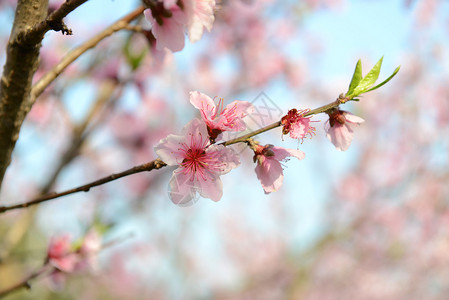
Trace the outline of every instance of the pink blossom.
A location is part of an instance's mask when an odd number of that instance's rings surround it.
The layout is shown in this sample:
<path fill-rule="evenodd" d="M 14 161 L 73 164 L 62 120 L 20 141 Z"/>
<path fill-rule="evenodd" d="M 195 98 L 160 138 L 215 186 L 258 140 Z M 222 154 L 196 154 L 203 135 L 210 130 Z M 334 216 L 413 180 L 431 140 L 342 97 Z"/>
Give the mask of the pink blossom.
<path fill-rule="evenodd" d="M 55 237 L 51 239 L 47 252 L 47 259 L 49 263 L 61 271 L 67 272 L 71 272 L 75 269 L 78 259 L 77 255 L 74 252 L 71 245 L 71 239 L 69 235 L 65 235 L 60 237 Z"/>
<path fill-rule="evenodd" d="M 296 109 L 292 109 L 280 120 L 283 126 L 283 130 L 282 130 L 285 135 L 290 133 L 290 137 L 294 139 L 304 139 L 308 133 L 311 137 L 315 132 L 315 128 L 310 125 L 310 117 L 304 117 L 304 114 L 310 110 L 303 110 L 299 111 Z"/>
<path fill-rule="evenodd" d="M 184 25 L 187 22 L 186 17 L 182 10 L 172 1 L 164 1 L 163 6 L 160 1 L 155 9 L 148 9 L 144 11 L 145 16 L 152 26 L 152 32 L 156 40 L 156 49 L 161 51 L 167 48 L 174 52 L 182 50 L 184 47 Z M 170 15 L 170 17 L 165 17 L 164 14 L 167 16 Z M 167 12 L 167 13 L 162 13 L 162 11 Z"/>
<path fill-rule="evenodd" d="M 77 247 L 73 244 L 69 235 L 64 235 L 60 237 L 53 237 L 50 241 L 47 253 L 47 259 L 48 263 L 57 269 L 52 273 L 52 279 L 57 286 L 61 279 L 61 272 L 68 273 L 85 270 L 89 267 L 93 267 L 96 263 L 95 256 L 101 248 L 101 235 L 95 230 L 90 230 L 83 239 L 81 245 Z"/>
<path fill-rule="evenodd" d="M 254 160 L 257 164 L 255 170 L 258 178 L 261 183 L 265 193 L 268 194 L 278 190 L 282 186 L 283 178 L 283 170 L 281 161 L 288 161 L 287 157 L 293 156 L 300 160 L 305 157 L 305 153 L 297 149 L 286 149 L 281 147 L 277 147 L 268 144 L 264 146 L 256 145 L 255 150 Z"/>
<path fill-rule="evenodd" d="M 222 183 L 219 175 L 225 174 L 240 164 L 239 157 L 233 150 L 222 145 L 210 144 L 205 124 L 198 119 L 194 119 L 184 127 L 182 136 L 170 135 L 166 138 L 161 140 L 154 150 L 164 162 L 170 166 L 179 166 L 174 172 L 169 184 L 169 196 L 173 203 L 182 206 L 192 205 L 198 192 L 203 198 L 208 198 L 214 201 L 219 201 L 222 196 Z"/>
<path fill-rule="evenodd" d="M 152 32 L 156 40 L 156 47 L 158 51 L 167 48 L 174 52 L 182 50 L 184 46 L 184 32 L 187 31 L 191 42 L 197 42 L 201 37 L 205 28 L 210 31 L 214 21 L 214 16 L 213 12 L 215 5 L 215 0 L 186 0 L 182 1 L 162 0 L 151 4 L 150 8 L 144 11 L 146 17 L 152 25 Z"/>
<path fill-rule="evenodd" d="M 190 94 L 190 103 L 196 108 L 200 110 L 203 119 L 206 124 L 209 135 L 213 142 L 218 136 L 218 135 L 225 131 L 242 131 L 246 129 L 246 124 L 242 119 L 253 112 L 254 108 L 252 104 L 246 101 L 234 101 L 228 105 L 223 110 L 223 102 L 221 98 L 217 106 L 211 98 L 204 94 L 193 90 Z"/>
<path fill-rule="evenodd" d="M 80 258 L 76 267 L 77 270 L 84 270 L 88 268 L 96 269 L 97 265 L 97 253 L 101 250 L 102 246 L 102 238 L 97 230 L 90 230 L 86 235 L 83 240 L 83 242 L 78 252 L 80 257 Z"/>
<path fill-rule="evenodd" d="M 329 120 L 325 124 L 325 129 L 327 138 L 333 143 L 337 150 L 346 151 L 349 147 L 351 143 L 353 136 L 353 127 L 357 126 L 364 122 L 363 119 L 348 112 L 337 109 L 333 109 L 329 114 Z"/>
<path fill-rule="evenodd" d="M 214 14 L 215 0 L 191 0 L 189 1 L 182 1 L 186 7 L 187 15 L 189 16 L 187 25 L 189 38 L 192 43 L 198 41 L 202 36 L 205 27 L 210 33 L 214 22 Z"/>

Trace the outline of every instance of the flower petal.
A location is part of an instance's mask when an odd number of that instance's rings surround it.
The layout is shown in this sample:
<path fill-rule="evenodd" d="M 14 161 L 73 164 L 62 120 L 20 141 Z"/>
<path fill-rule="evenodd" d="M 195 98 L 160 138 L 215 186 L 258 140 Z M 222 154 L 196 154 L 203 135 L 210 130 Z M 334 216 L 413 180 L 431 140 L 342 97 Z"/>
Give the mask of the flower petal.
<path fill-rule="evenodd" d="M 265 159 L 263 163 L 261 164 L 258 163 L 255 170 L 257 177 L 261 183 L 265 193 L 268 194 L 272 192 L 276 191 L 282 186 L 283 178 L 283 170 L 280 162 L 274 159 Z"/>
<path fill-rule="evenodd" d="M 216 162 L 217 162 L 217 168 L 214 168 L 217 174 L 221 175 L 227 173 L 233 169 L 240 165 L 240 158 L 238 154 L 230 147 L 226 147 L 222 145 L 217 145 L 215 144 L 208 147 L 206 151 L 209 153 L 216 151 L 218 155 Z"/>
<path fill-rule="evenodd" d="M 190 174 L 185 174 L 182 170 L 178 168 L 178 169 L 174 171 L 169 183 L 169 196 L 172 202 L 177 205 L 182 206 L 189 206 L 194 204 L 198 199 L 198 193 L 199 187 L 195 187 L 195 182 Z"/>
<path fill-rule="evenodd" d="M 288 149 L 280 147 L 273 146 L 273 147 L 269 148 L 273 151 L 275 155 L 275 159 L 280 161 L 285 159 L 288 157 L 292 156 L 300 160 L 304 159 L 305 157 L 305 153 L 302 151 L 298 149 Z"/>
<path fill-rule="evenodd" d="M 211 177 L 206 180 L 200 181 L 198 183 L 199 190 L 198 190 L 201 196 L 205 198 L 208 198 L 216 202 L 218 202 L 221 198 L 223 194 L 223 191 L 222 182 L 218 175 L 217 177 Z"/>
<path fill-rule="evenodd" d="M 365 121 L 365 120 L 359 117 L 348 112 L 345 112 L 344 116 L 346 120 L 347 121 L 351 123 L 359 125 Z"/>
<path fill-rule="evenodd" d="M 151 30 L 153 34 L 156 39 L 156 49 L 160 51 L 167 48 L 174 52 L 181 51 L 184 47 L 185 40 L 184 31 L 184 27 L 182 22 L 185 21 L 185 17 L 182 11 L 172 11 L 172 17 L 163 19 L 163 24 L 159 25 L 153 17 L 149 8 L 144 11 L 145 16 L 150 22 L 152 26 Z"/>
<path fill-rule="evenodd" d="M 231 122 L 226 130 L 233 131 L 242 131 L 246 129 L 246 124 L 242 119 L 250 114 L 254 113 L 254 106 L 250 102 L 246 101 L 242 101 L 236 100 L 226 106 L 224 110 L 221 115 L 226 117 L 228 114 L 233 116 Z"/>
<path fill-rule="evenodd" d="M 208 121 L 212 121 L 213 117 L 215 116 L 216 110 L 216 106 L 213 100 L 208 96 L 200 92 L 196 91 L 191 91 L 190 94 L 190 103 L 196 108 L 200 110 L 203 120 L 207 122 Z"/>
<path fill-rule="evenodd" d="M 182 152 L 179 150 L 182 145 L 185 141 L 185 137 L 171 134 L 165 138 L 160 140 L 160 141 L 154 148 L 156 153 L 166 164 L 170 166 L 177 165 L 183 160 Z"/>
<path fill-rule="evenodd" d="M 346 151 L 349 147 L 351 143 L 353 137 L 353 133 L 354 133 L 351 127 L 347 122 L 343 126 L 337 123 L 332 127 L 328 126 L 327 134 L 326 135 L 329 140 L 333 143 L 337 150 L 342 151 Z"/>
<path fill-rule="evenodd" d="M 214 14 L 213 9 L 215 5 L 215 0 L 195 0 L 193 4 L 193 15 L 188 25 L 189 29 L 189 38 L 192 43 L 198 41 L 201 37 L 203 33 L 204 27 L 209 31 L 211 31 L 214 20 Z"/>

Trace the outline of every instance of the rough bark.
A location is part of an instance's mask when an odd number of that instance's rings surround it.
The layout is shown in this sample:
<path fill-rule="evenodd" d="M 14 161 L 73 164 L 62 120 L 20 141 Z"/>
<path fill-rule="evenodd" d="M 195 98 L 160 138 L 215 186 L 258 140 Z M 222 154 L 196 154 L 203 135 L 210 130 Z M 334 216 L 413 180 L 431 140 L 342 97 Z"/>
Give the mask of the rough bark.
<path fill-rule="evenodd" d="M 31 29 L 45 19 L 47 15 L 48 0 L 19 0 L 17 6 L 14 22 L 7 48 L 7 56 L 0 85 L 0 188 L 7 168 L 11 160 L 11 155 L 19 135 L 20 128 L 26 115 L 31 108 L 30 99 L 30 93 L 32 85 L 32 79 L 38 65 L 39 53 L 43 37 L 45 32 L 38 32 L 30 38 L 24 38 Z"/>

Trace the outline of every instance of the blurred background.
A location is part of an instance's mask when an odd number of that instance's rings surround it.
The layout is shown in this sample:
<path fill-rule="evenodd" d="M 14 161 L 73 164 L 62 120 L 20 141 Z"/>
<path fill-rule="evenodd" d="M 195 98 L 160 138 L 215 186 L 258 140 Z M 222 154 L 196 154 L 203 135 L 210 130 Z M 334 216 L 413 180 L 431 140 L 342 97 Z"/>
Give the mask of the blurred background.
<path fill-rule="evenodd" d="M 259 113 L 250 120 L 250 129 L 277 121 L 291 108 L 312 109 L 331 102 L 346 91 L 357 60 L 362 59 L 364 74 L 384 55 L 380 81 L 389 76 L 399 64 L 402 70 L 384 87 L 363 96 L 361 100 L 341 107 L 366 120 L 356 129 L 353 142 L 348 151 L 339 153 L 327 139 L 324 132 L 325 116 L 315 116 L 316 135 L 300 143 L 285 136 L 282 140 L 280 129 L 258 136 L 260 142 L 304 151 L 307 157 L 301 161 L 293 159 L 284 164 L 284 185 L 278 192 L 266 196 L 255 174 L 251 151 L 240 147 L 242 165 L 223 177 L 224 195 L 220 202 L 202 199 L 192 207 L 180 208 L 169 200 L 167 190 L 173 167 L 137 174 L 93 189 L 26 209 L 11 211 L 0 216 L 0 290 L 12 285 L 43 265 L 51 237 L 69 234 L 76 240 L 92 228 L 107 227 L 94 271 L 65 275 L 64 282 L 55 285 L 47 275 L 32 281 L 32 290 L 22 290 L 10 295 L 9 299 L 447 299 L 449 292 L 449 49 L 449 2 L 442 0 L 322 0 L 278 1 L 224 0 L 219 2 L 213 29 L 194 45 L 187 41 L 183 52 L 155 54 L 144 35 L 131 31 L 116 33 L 80 58 L 47 89 L 34 105 L 24 124 L 0 194 L 2 205 L 21 203 L 44 193 L 68 189 L 155 159 L 153 146 L 170 133 L 178 133 L 185 124 L 200 113 L 189 103 L 189 91 L 198 90 L 212 97 L 222 97 L 229 103 L 237 99 L 253 102 Z M 68 52 L 134 9 L 139 2 L 120 0 L 90 0 L 66 18 L 75 35 L 64 36 L 57 32 L 47 32 L 41 51 L 41 61 L 36 80 L 55 65 Z M 0 0 L 0 64 L 5 62 L 5 49 L 12 23 L 16 1 Z M 148 29 L 150 24 L 142 17 L 137 23 Z M 62 1 L 50 1 L 51 7 L 58 7 Z"/>

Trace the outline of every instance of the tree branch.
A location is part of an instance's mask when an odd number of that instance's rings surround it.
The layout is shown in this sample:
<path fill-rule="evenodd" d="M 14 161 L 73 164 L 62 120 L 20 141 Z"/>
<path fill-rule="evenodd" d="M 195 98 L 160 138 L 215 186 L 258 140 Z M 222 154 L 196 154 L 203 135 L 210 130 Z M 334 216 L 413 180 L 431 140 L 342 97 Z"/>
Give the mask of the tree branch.
<path fill-rule="evenodd" d="M 134 167 L 125 171 L 108 176 L 82 186 L 64 191 L 64 192 L 48 194 L 37 198 L 31 201 L 9 206 L 0 206 L 0 213 L 2 213 L 10 210 L 24 208 L 44 202 L 53 199 L 82 191 L 87 192 L 92 188 L 118 179 L 126 176 L 146 171 L 150 171 L 164 167 L 166 165 L 161 159 L 157 159 L 150 162 L 140 165 Z"/>
<path fill-rule="evenodd" d="M 71 35 L 72 31 L 64 24 L 62 19 L 68 15 L 71 12 L 84 3 L 89 0 L 66 0 L 61 6 L 61 7 L 54 11 L 44 20 L 39 23 L 35 26 L 19 35 L 19 41 L 22 43 L 34 44 L 40 42 L 39 37 L 43 35 L 50 30 L 60 31 L 64 34 Z"/>
<path fill-rule="evenodd" d="M 31 289 L 31 284 L 28 282 L 38 277 L 47 271 L 51 270 L 53 268 L 49 268 L 49 264 L 46 264 L 38 270 L 28 276 L 20 282 L 12 286 L 1 291 L 0 292 L 0 298 L 2 298 L 15 291 L 19 289 L 24 288 Z"/>
<path fill-rule="evenodd" d="M 87 192 L 93 187 L 101 185 L 126 176 L 146 171 L 156 170 L 168 165 L 159 159 L 157 159 L 148 163 L 137 166 L 123 172 L 111 175 L 79 187 L 68 190 L 58 193 L 47 194 L 30 201 L 19 204 L 8 206 L 0 206 L 0 214 L 10 210 L 24 208 L 44 202 L 53 199 L 82 191 Z M 226 146 L 242 142 L 246 142 L 248 138 L 275 128 L 282 125 L 281 120 L 255 131 L 234 139 L 220 143 L 220 145 Z M 307 112 L 304 116 L 310 116 L 314 114 L 323 113 L 350 100 L 341 96 L 334 101 L 328 104 Z"/>
<path fill-rule="evenodd" d="M 44 33 L 40 33 L 33 37 L 32 42 L 24 43 L 20 42 L 19 36 L 23 37 L 28 30 L 45 19 L 47 12 L 48 0 L 19 0 L 17 5 L 16 12 L 10 38 L 7 47 L 7 55 L 0 84 L 0 189 L 5 172 L 11 161 L 11 155 L 19 135 L 20 129 L 24 119 L 30 108 L 29 102 L 33 75 L 37 69 L 39 53 Z"/>
<path fill-rule="evenodd" d="M 47 73 L 33 86 L 32 91 L 32 103 L 34 103 L 36 98 L 72 63 L 79 57 L 88 50 L 96 46 L 100 42 L 107 37 L 118 31 L 123 29 L 127 29 L 129 23 L 142 14 L 145 7 L 141 6 L 116 22 L 77 48 L 76 48 L 71 51 L 51 70 Z"/>
<path fill-rule="evenodd" d="M 257 130 L 231 140 L 226 141 L 219 144 L 226 146 L 234 144 L 241 142 L 245 142 L 248 139 L 254 136 L 278 127 L 282 125 L 281 120 L 274 123 L 266 126 Z M 345 103 L 352 99 L 345 98 L 342 94 L 336 100 L 328 104 L 309 111 L 302 116 L 306 117 L 311 116 L 317 114 L 326 112 L 333 108 L 337 107 L 341 104 Z"/>

